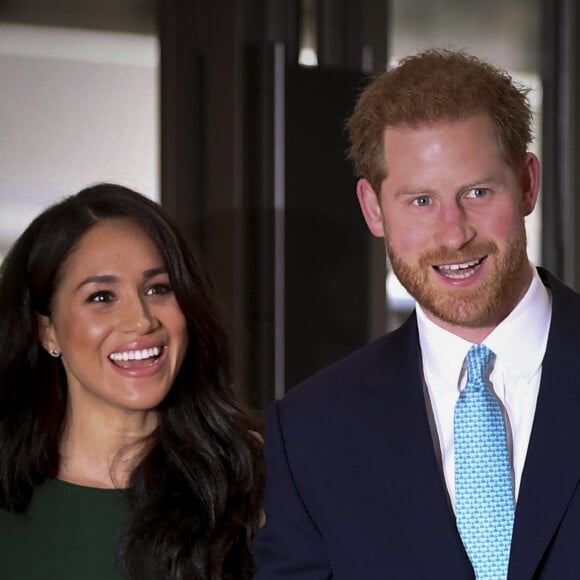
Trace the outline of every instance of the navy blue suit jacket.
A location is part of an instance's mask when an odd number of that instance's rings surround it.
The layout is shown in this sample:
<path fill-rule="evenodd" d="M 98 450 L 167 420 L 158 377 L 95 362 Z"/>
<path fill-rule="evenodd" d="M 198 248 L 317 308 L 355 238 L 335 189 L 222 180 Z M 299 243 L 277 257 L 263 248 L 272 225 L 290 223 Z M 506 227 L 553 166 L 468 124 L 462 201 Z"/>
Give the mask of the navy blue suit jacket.
<path fill-rule="evenodd" d="M 268 477 L 265 501 L 266 523 L 254 541 L 258 568 L 256 580 L 321 579 L 352 580 L 473 580 L 474 574 L 458 534 L 434 450 L 423 391 L 416 319 L 414 315 L 400 328 L 310 378 L 271 406 L 268 415 L 265 442 Z M 553 294 L 553 314 L 535 417 L 517 503 L 508 580 L 564 580 L 580 578 L 580 296 L 541 270 L 544 281 Z M 526 336 L 513 336 L 521 348 L 525 350 Z"/>

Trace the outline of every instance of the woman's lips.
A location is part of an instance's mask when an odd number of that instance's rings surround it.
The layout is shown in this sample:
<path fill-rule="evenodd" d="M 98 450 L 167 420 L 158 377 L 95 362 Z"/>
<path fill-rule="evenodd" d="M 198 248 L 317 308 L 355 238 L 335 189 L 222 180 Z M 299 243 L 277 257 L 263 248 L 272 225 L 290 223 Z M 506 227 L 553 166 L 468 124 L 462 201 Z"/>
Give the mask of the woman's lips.
<path fill-rule="evenodd" d="M 162 360 L 164 360 L 167 349 L 167 346 L 155 346 L 153 347 L 138 349 L 131 349 L 113 352 L 108 355 L 108 358 L 115 367 L 129 371 L 133 370 L 152 369 L 159 365 Z"/>

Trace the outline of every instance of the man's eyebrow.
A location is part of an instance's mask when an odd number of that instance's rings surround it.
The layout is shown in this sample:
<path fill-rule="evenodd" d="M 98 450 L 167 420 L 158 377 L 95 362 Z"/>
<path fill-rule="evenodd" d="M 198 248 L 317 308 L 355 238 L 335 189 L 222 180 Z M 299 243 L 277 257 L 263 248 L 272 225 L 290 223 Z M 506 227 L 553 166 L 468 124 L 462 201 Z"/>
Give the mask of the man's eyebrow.
<path fill-rule="evenodd" d="M 395 197 L 409 196 L 432 195 L 433 191 L 428 188 L 422 188 L 418 187 L 416 188 L 403 186 L 395 191 Z M 467 189 L 474 188 L 482 184 L 496 182 L 497 178 L 493 175 L 489 174 L 478 178 L 470 182 L 463 184 L 459 189 L 459 191 L 463 191 Z"/>
<path fill-rule="evenodd" d="M 424 195 L 429 195 L 433 192 L 427 188 L 418 188 L 402 187 L 395 191 L 395 197 L 411 196 Z"/>
<path fill-rule="evenodd" d="M 474 188 L 482 184 L 487 183 L 493 182 L 497 181 L 496 177 L 492 175 L 485 175 L 471 182 L 464 184 L 462 187 L 463 190 L 467 189 Z"/>

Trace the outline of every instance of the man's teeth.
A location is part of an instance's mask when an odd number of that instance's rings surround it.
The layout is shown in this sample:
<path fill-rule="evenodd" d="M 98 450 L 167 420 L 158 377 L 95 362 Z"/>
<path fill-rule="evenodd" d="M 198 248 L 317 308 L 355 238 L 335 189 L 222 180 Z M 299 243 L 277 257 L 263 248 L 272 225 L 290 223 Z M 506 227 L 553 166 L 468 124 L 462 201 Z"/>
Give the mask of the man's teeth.
<path fill-rule="evenodd" d="M 444 275 L 451 277 L 458 278 L 463 278 L 467 277 L 472 274 L 472 269 L 476 267 L 481 263 L 481 259 L 478 259 L 467 262 L 458 264 L 454 264 L 438 265 L 437 267 L 438 271 Z"/>
<path fill-rule="evenodd" d="M 153 347 L 147 349 L 126 351 L 122 352 L 115 352 L 110 354 L 109 357 L 112 361 L 121 361 L 138 360 L 142 360 L 159 356 L 162 350 L 158 347 Z"/>

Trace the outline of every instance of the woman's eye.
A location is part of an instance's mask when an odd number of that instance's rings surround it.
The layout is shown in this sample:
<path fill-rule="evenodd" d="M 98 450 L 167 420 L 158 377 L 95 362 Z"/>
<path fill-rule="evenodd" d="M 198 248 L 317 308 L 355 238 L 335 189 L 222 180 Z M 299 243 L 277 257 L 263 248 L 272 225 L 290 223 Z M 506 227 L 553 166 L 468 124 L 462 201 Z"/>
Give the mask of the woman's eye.
<path fill-rule="evenodd" d="M 152 286 L 147 290 L 146 294 L 149 296 L 163 296 L 168 294 L 172 292 L 172 287 L 168 284 L 160 283 Z"/>
<path fill-rule="evenodd" d="M 430 204 L 430 198 L 427 196 L 421 196 L 416 198 L 412 201 L 413 205 L 414 205 L 422 207 L 427 206 Z"/>
<path fill-rule="evenodd" d="M 112 293 L 108 291 L 99 291 L 93 293 L 87 298 L 87 302 L 94 303 L 107 303 L 112 301 L 114 297 Z"/>

